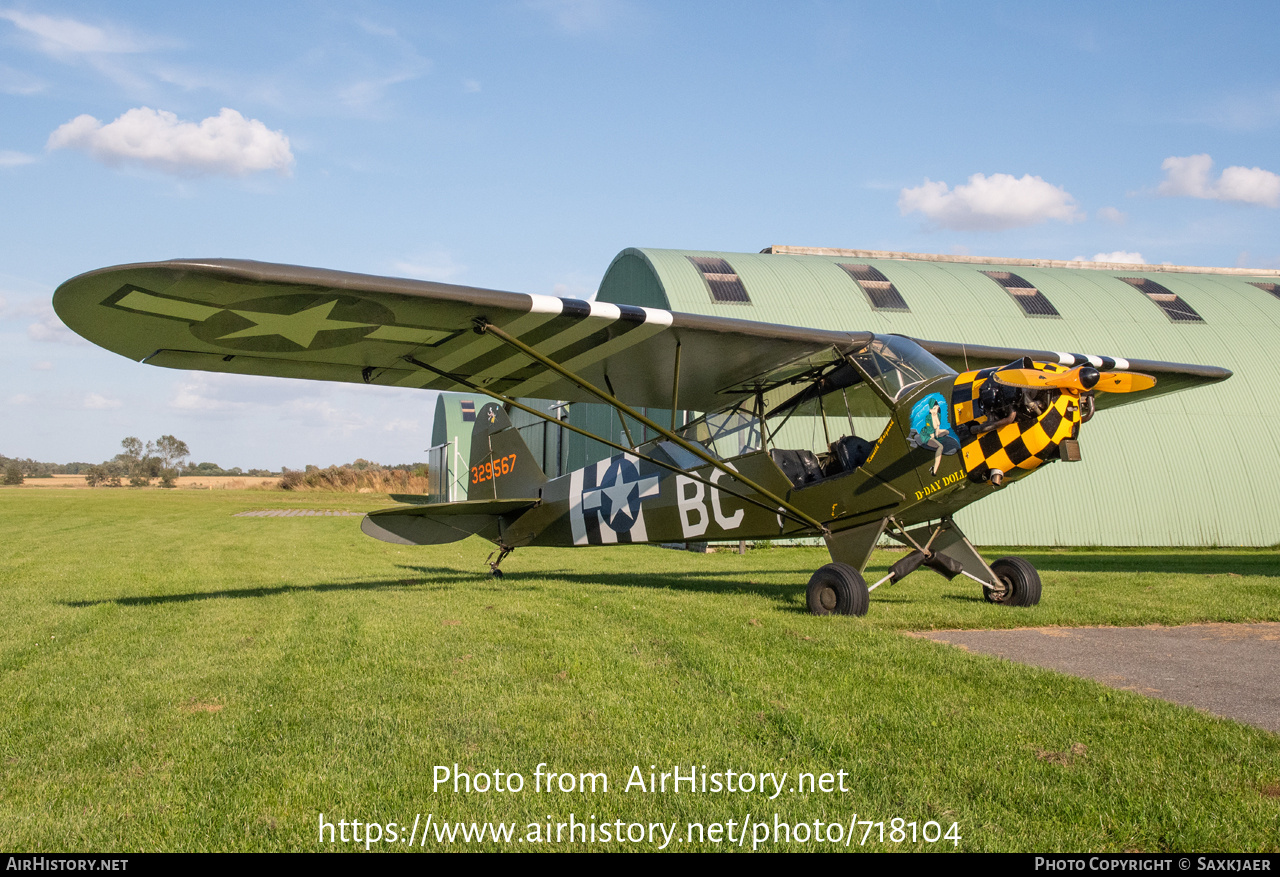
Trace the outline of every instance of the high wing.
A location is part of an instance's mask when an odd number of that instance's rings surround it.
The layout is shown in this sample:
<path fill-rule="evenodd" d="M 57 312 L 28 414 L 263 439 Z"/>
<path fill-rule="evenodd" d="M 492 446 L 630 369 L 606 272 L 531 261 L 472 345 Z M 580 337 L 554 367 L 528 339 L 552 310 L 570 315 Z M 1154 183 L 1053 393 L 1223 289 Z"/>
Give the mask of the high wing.
<path fill-rule="evenodd" d="M 821 371 L 870 341 L 872 333 L 817 330 L 630 306 L 249 261 L 209 259 L 135 264 L 95 270 L 67 281 L 56 290 L 53 306 L 64 323 L 94 343 L 135 360 L 164 367 L 454 391 L 482 388 L 512 397 L 594 402 L 595 396 L 491 335 L 475 331 L 478 322 L 489 323 L 628 405 L 671 408 L 674 392 L 680 409 L 716 411 L 746 396 L 757 382 L 774 385 Z M 920 344 L 959 371 L 1002 365 L 1021 357 L 1068 364 L 1080 362 L 1150 373 L 1158 378 L 1153 392 L 1101 398 L 1103 405 L 1223 380 L 1231 374 L 1222 368 L 924 341 Z"/>
<path fill-rule="evenodd" d="M 105 268 L 75 277 L 58 287 L 52 303 L 62 322 L 92 342 L 132 359 L 164 367 L 466 392 L 471 384 L 514 397 L 583 401 L 596 398 L 493 337 L 475 332 L 476 320 L 485 320 L 632 406 L 670 407 L 677 368 L 680 408 L 714 411 L 744 395 L 752 379 L 791 364 L 797 374 L 823 367 L 840 353 L 864 346 L 872 334 L 804 329 L 621 305 L 248 261 L 222 260 L 180 260 Z"/>
<path fill-rule="evenodd" d="M 1140 359 L 1126 359 L 1086 354 L 976 345 L 920 340 L 920 345 L 959 372 L 1003 366 L 1018 358 L 1027 357 L 1035 361 L 1056 363 L 1067 366 L 1089 365 L 1102 370 L 1132 371 L 1149 374 L 1157 379 L 1154 388 L 1132 393 L 1098 393 L 1096 403 L 1098 408 L 1110 408 L 1136 401 L 1225 380 L 1233 374 L 1230 370 L 1216 366 L 1184 364 Z"/>

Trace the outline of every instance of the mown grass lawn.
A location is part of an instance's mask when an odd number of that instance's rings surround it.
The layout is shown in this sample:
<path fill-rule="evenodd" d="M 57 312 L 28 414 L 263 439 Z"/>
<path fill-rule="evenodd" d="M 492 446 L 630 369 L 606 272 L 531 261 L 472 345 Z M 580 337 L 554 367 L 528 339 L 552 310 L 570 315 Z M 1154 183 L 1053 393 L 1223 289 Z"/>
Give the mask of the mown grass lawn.
<path fill-rule="evenodd" d="M 235 518 L 236 510 L 288 507 L 368 510 L 386 502 L 370 496 L 224 491 L 0 491 L 0 848 L 11 850 L 321 850 L 365 847 L 319 840 L 319 819 L 408 824 L 420 819 L 515 822 L 522 838 L 531 822 L 678 823 L 673 849 L 724 849 L 728 841 L 685 844 L 685 823 L 799 822 L 860 820 L 957 823 L 961 850 L 1276 850 L 1280 843 L 1280 738 L 1253 728 L 1126 692 L 901 635 L 913 629 L 1280 620 L 1280 553 L 1273 551 L 1020 551 L 1041 569 L 1046 594 L 1039 608 L 1019 610 L 987 605 L 974 587 L 924 571 L 874 594 L 867 618 L 816 618 L 804 613 L 804 584 L 826 552 L 807 548 L 701 555 L 642 546 L 595 550 L 522 549 L 507 559 L 502 582 L 481 575 L 488 545 L 475 540 L 432 548 L 398 548 L 362 536 L 355 517 Z M 782 794 L 623 790 L 636 765 L 647 778 L 672 768 L 788 774 Z M 519 772 L 527 783 L 521 793 L 458 793 L 433 786 L 436 767 L 475 773 Z M 606 773 L 609 791 L 534 792 L 538 764 L 546 771 Z M 847 791 L 793 791 L 797 774 L 840 772 Z M 582 844 L 563 840 L 519 849 L 652 849 L 648 842 Z M 880 842 L 874 830 L 869 849 L 953 849 L 952 843 Z M 760 849 L 826 849 L 835 843 L 771 843 Z M 876 578 L 897 556 L 885 552 L 868 573 Z M 451 849 L 493 849 L 491 840 Z"/>

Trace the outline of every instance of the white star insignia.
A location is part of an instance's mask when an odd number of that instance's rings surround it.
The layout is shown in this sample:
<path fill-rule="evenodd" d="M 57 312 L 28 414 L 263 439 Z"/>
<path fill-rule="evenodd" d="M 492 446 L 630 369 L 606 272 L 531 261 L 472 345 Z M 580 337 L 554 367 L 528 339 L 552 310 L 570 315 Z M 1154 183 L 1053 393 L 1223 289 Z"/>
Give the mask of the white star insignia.
<path fill-rule="evenodd" d="M 222 336 L 218 340 L 222 340 L 274 335 L 281 336 L 305 348 L 309 347 L 318 333 L 329 330 L 371 327 L 375 324 L 342 321 L 330 319 L 329 315 L 338 301 L 332 300 L 326 303 L 319 304 L 293 314 L 286 315 L 229 309 L 238 316 L 254 322 L 254 326 Z"/>

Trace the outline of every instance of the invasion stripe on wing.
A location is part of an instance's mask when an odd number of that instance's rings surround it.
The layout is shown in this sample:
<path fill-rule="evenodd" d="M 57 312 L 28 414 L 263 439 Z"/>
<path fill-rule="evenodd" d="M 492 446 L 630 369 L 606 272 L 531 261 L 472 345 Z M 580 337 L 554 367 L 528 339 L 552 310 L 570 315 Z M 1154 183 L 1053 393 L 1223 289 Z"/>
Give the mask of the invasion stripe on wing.
<path fill-rule="evenodd" d="M 527 295 L 530 300 L 529 311 L 505 324 L 500 324 L 504 330 L 519 336 L 540 326 L 560 315 L 563 310 L 563 300 L 557 297 L 538 295 Z M 454 371 L 459 367 L 498 347 L 503 342 L 491 336 L 468 333 L 463 344 L 444 355 L 432 365 L 445 371 Z"/>
<path fill-rule="evenodd" d="M 552 356 L 556 353 L 616 322 L 621 314 L 617 306 L 604 303 L 590 303 L 579 300 L 565 299 L 562 319 L 553 324 L 561 330 L 536 338 L 516 335 L 521 341 L 546 356 Z M 483 382 L 508 376 L 529 364 L 529 359 L 519 351 L 503 348 L 508 355 L 501 357 L 500 361 L 486 363 L 482 370 L 471 372 L 476 380 Z M 478 364 L 468 363 L 461 371 L 468 372 Z M 575 318 L 564 328 L 564 318 Z"/>
<path fill-rule="evenodd" d="M 672 324 L 673 313 L 659 309 L 530 294 L 530 312 L 504 324 L 498 323 L 503 329 L 546 356 L 567 355 L 566 368 L 579 369 L 642 341 Z M 477 383 L 488 385 L 497 380 L 508 378 L 532 364 L 524 354 L 506 347 L 495 336 L 467 334 L 461 346 L 447 352 L 431 364 L 437 368 L 464 376 Z M 508 392 L 536 388 L 553 382 L 557 376 L 549 372 L 530 378 Z M 435 376 L 421 382 L 423 388 L 439 390 L 460 389 L 459 385 L 445 377 Z M 583 345 L 594 334 L 616 324 L 617 335 L 602 344 Z"/>
<path fill-rule="evenodd" d="M 602 358 L 639 342 L 671 323 L 673 318 L 669 312 L 604 302 L 589 302 L 573 299 L 565 299 L 565 315 L 582 316 L 582 320 L 571 327 L 545 338 L 523 336 L 520 340 L 547 356 L 560 356 L 565 367 L 572 369 L 582 368 Z M 481 368 L 473 373 L 476 380 L 483 382 L 510 377 L 532 365 L 527 357 L 517 351 L 510 351 L 509 355 L 483 362 L 468 363 L 463 369 Z M 556 380 L 556 375 L 549 373 L 525 381 L 509 392 L 543 386 Z M 614 337 L 602 344 L 590 342 L 597 332 L 619 323 Z M 573 351 L 586 347 L 580 354 Z M 649 325 L 652 319 L 656 327 Z"/>
<path fill-rule="evenodd" d="M 1113 369 L 1122 370 L 1128 370 L 1130 366 L 1128 361 L 1122 358 L 1070 353 L 1056 352 L 1059 364 L 1071 367 L 1077 365 L 1090 364 L 1095 368 L 1109 370 Z"/>
<path fill-rule="evenodd" d="M 673 314 L 666 310 L 643 308 L 627 308 L 633 311 L 640 311 L 643 318 L 642 322 L 603 343 L 560 363 L 563 367 L 571 371 L 579 371 L 605 358 L 635 345 L 670 327 L 673 321 Z M 546 371 L 512 388 L 508 394 L 516 396 L 533 392 L 560 379 L 554 372 Z M 635 320 L 637 314 L 626 315 Z"/>

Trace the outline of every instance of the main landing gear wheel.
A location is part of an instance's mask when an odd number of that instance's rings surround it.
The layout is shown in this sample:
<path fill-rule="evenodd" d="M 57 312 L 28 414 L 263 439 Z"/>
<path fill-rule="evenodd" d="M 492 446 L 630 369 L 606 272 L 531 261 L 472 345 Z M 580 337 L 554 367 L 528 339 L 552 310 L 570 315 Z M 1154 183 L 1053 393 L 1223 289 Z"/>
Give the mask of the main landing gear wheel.
<path fill-rule="evenodd" d="M 807 589 L 807 607 L 813 615 L 826 615 L 833 614 L 863 616 L 867 613 L 869 605 L 869 594 L 865 580 L 855 568 L 843 563 L 833 562 L 822 567 L 811 577 Z"/>
<path fill-rule="evenodd" d="M 1001 592 L 984 588 L 984 597 L 988 602 L 1011 606 L 1029 607 L 1037 605 L 1041 596 L 1041 582 L 1039 574 L 1033 565 L 1021 557 L 1012 556 L 1000 558 L 991 564 L 991 568 L 1005 587 Z"/>

